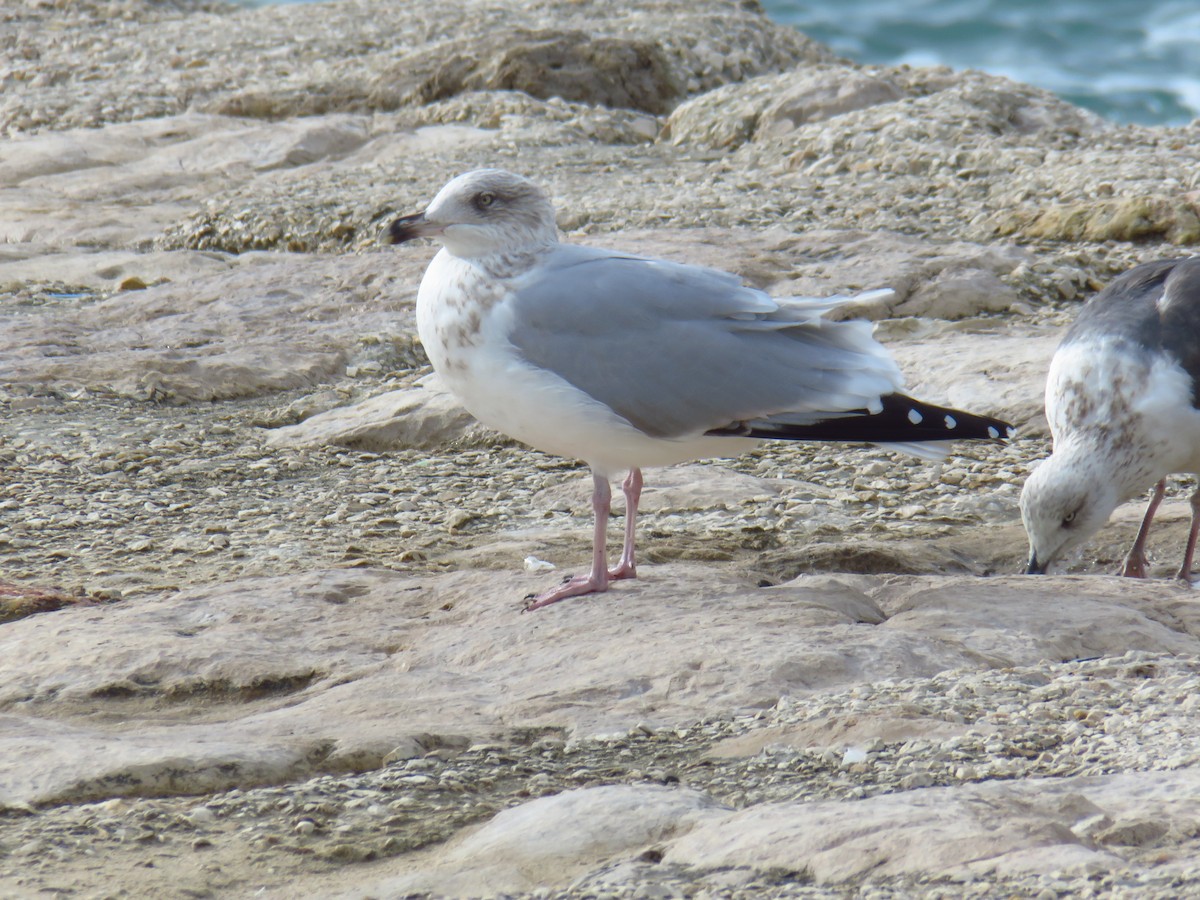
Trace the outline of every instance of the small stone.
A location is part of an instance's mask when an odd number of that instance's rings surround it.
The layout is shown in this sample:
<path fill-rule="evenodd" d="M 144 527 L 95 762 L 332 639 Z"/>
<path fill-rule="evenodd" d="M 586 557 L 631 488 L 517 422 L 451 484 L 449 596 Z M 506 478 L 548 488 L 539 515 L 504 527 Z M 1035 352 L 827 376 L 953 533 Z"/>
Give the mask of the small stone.
<path fill-rule="evenodd" d="M 216 820 L 216 815 L 212 810 L 204 806 L 195 808 L 187 813 L 185 817 L 193 826 L 202 827 L 212 825 Z"/>
<path fill-rule="evenodd" d="M 843 753 L 840 763 L 843 768 L 851 766 L 865 762 L 868 755 L 865 749 L 858 747 L 849 747 Z"/>

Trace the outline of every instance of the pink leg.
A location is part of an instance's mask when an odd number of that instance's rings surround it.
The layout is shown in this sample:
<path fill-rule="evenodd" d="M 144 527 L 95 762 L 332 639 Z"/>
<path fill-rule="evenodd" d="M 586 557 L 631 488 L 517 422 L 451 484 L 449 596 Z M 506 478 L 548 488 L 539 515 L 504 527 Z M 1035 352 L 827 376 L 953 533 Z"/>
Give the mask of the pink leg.
<path fill-rule="evenodd" d="M 635 543 L 636 520 L 643 482 L 642 474 L 639 468 L 632 468 L 622 485 L 626 503 L 624 541 L 621 558 L 617 566 L 609 571 L 610 579 L 636 578 Z"/>
<path fill-rule="evenodd" d="M 1200 487 L 1193 494 L 1190 501 L 1192 510 L 1192 518 L 1188 541 L 1186 545 L 1184 559 L 1180 569 L 1177 574 L 1177 578 L 1192 583 L 1192 566 L 1196 548 L 1198 535 L 1200 531 Z"/>
<path fill-rule="evenodd" d="M 557 587 L 538 595 L 525 607 L 525 612 L 542 608 L 566 598 L 591 593 L 598 593 L 607 591 L 609 580 L 606 558 L 606 529 L 610 511 L 611 489 L 607 478 L 593 471 L 594 490 L 592 499 L 595 518 L 592 568 L 589 574 L 570 577 Z"/>
<path fill-rule="evenodd" d="M 1155 486 L 1145 515 L 1134 543 L 1125 560 L 1121 575 L 1125 577 L 1145 578 L 1147 562 L 1145 548 L 1152 520 L 1165 494 L 1166 478 L 1164 477 Z"/>

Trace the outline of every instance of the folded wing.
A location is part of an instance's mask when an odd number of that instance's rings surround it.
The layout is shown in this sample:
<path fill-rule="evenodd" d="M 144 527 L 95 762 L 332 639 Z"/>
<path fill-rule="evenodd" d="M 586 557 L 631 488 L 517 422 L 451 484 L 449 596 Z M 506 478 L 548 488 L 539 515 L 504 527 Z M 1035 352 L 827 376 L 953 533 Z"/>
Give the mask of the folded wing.
<path fill-rule="evenodd" d="M 509 340 L 531 364 L 554 373 L 612 409 L 642 431 L 658 438 L 683 438 L 733 427 L 738 423 L 786 415 L 809 422 L 848 413 L 881 410 L 881 398 L 901 387 L 901 373 L 888 352 L 872 337 L 870 322 L 833 322 L 822 316 L 853 297 L 774 299 L 724 272 L 563 244 L 548 259 L 515 285 Z"/>

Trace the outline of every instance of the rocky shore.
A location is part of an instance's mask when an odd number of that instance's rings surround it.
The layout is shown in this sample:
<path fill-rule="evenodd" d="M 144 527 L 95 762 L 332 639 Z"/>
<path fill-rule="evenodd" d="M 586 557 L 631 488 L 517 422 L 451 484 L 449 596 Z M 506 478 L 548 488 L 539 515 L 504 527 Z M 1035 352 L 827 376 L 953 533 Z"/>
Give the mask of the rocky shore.
<path fill-rule="evenodd" d="M 1177 484 L 1152 535 L 1154 581 L 1110 578 L 1142 514 L 1124 506 L 1067 576 L 1017 577 L 1025 545 L 1015 501 L 1031 465 L 1048 451 L 1040 394 L 1049 353 L 1081 301 L 1131 263 L 1191 252 L 1200 240 L 1200 130 L 1115 126 L 1035 88 L 976 72 L 854 66 L 742 2 L 333 2 L 249 9 L 208 2 L 29 2 L 0 8 L 0 894 L 98 897 L 1176 897 L 1199 891 L 1200 603 L 1172 580 L 1189 514 Z M 476 426 L 432 379 L 412 323 L 416 287 L 433 247 L 383 247 L 383 224 L 423 205 L 451 174 L 489 164 L 538 178 L 554 193 L 564 237 L 725 268 L 778 296 L 891 286 L 893 298 L 858 308 L 895 352 L 916 396 L 1010 418 L 1022 431 L 1008 446 L 963 446 L 940 467 L 873 448 L 793 446 L 649 473 L 642 577 L 605 595 L 522 616 L 520 599 L 588 558 L 588 475 L 576 463 L 530 452 Z"/>

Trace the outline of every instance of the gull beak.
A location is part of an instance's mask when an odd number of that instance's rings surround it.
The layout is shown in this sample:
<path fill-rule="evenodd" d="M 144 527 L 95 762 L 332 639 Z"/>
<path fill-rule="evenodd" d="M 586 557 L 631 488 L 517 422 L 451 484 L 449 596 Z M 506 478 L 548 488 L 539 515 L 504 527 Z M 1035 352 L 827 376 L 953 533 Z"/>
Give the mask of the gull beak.
<path fill-rule="evenodd" d="M 1035 551 L 1031 551 L 1027 567 L 1024 574 L 1041 575 L 1046 573 L 1046 565 L 1039 562 Z"/>
<path fill-rule="evenodd" d="M 401 244 L 420 237 L 440 235 L 444 230 L 444 226 L 434 224 L 427 219 L 425 212 L 415 214 L 406 216 L 394 220 L 389 227 L 389 240 L 391 244 Z"/>

